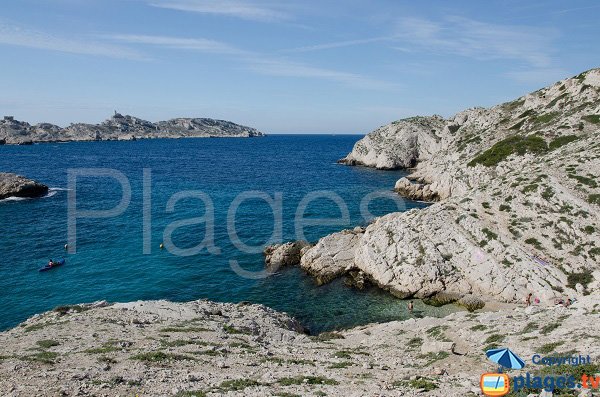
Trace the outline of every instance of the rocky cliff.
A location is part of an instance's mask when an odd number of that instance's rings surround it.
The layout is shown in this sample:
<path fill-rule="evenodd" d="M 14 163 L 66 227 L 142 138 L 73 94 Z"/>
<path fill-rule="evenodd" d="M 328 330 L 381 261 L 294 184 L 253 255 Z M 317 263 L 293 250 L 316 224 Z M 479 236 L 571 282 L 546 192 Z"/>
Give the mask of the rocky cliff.
<path fill-rule="evenodd" d="M 131 116 L 115 113 L 112 117 L 99 124 L 92 124 L 76 123 L 64 128 L 48 123 L 42 123 L 34 125 L 14 119 L 8 116 L 0 121 L 0 143 L 7 144 L 26 144 L 38 142 L 85 141 L 118 140 L 129 140 L 159 138 L 221 137 L 254 137 L 263 136 L 262 133 L 253 128 L 243 126 L 227 121 L 204 118 L 178 118 L 155 123 Z"/>
<path fill-rule="evenodd" d="M 593 69 L 517 99 L 488 109 L 480 108 L 468 109 L 448 119 L 437 116 L 405 119 L 377 129 L 358 142 L 342 163 L 375 167 L 383 169 L 410 167 L 411 174 L 396 183 L 397 192 L 414 199 L 436 201 L 426 209 L 390 214 L 375 220 L 358 238 L 339 233 L 322 239 L 302 256 L 301 266 L 320 280 L 327 280 L 351 270 L 360 270 L 375 283 L 401 297 L 428 297 L 439 293 L 474 294 L 507 301 L 521 300 L 530 290 L 548 301 L 562 293 L 580 297 L 600 287 L 600 69 Z M 340 246 L 344 246 L 345 255 L 339 255 Z"/>

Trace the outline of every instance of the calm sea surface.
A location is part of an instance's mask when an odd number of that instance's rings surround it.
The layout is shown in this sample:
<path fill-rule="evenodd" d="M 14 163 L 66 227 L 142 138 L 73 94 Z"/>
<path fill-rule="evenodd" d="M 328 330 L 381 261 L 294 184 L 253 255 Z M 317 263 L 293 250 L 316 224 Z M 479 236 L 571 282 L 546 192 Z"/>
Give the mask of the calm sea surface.
<path fill-rule="evenodd" d="M 17 173 L 44 182 L 53 188 L 48 198 L 0 202 L 0 232 L 4 258 L 0 263 L 0 329 L 12 327 L 34 314 L 62 305 L 100 300 L 125 301 L 144 299 L 163 299 L 185 301 L 203 298 L 227 302 L 249 301 L 263 304 L 294 315 L 313 332 L 345 327 L 371 322 L 407 318 L 406 303 L 377 290 L 357 291 L 346 287 L 339 281 L 320 287 L 297 269 L 285 269 L 267 278 L 243 278 L 231 269 L 230 261 L 235 259 L 244 270 L 256 272 L 264 268 L 262 253 L 238 249 L 229 236 L 226 217 L 239 193 L 258 190 L 272 196 L 281 193 L 283 241 L 295 239 L 295 214 L 303 198 L 313 191 L 332 191 L 347 204 L 349 220 L 335 224 L 304 227 L 305 237 L 312 242 L 329 233 L 368 222 L 361 214 L 360 202 L 369 192 L 389 192 L 404 172 L 342 166 L 334 163 L 351 150 L 359 136 L 299 135 L 273 135 L 264 138 L 248 139 L 196 139 L 54 144 L 26 146 L 0 146 L 0 171 Z M 64 252 L 68 227 L 68 169 L 109 168 L 125 174 L 131 187 L 131 201 L 123 213 L 115 217 L 77 219 L 77 253 L 69 255 Z M 249 246 L 262 247 L 269 241 L 278 217 L 264 200 L 255 198 L 239 202 L 235 218 L 235 229 L 241 242 Z M 118 205 L 122 195 L 121 184 L 111 177 L 79 177 L 76 192 L 78 210 L 106 210 Z M 180 227 L 175 222 L 205 216 L 206 204 L 198 198 L 184 198 L 176 202 L 172 211 L 167 211 L 167 203 L 177 192 L 198 190 L 209 197 L 209 213 L 214 214 L 214 224 L 202 222 Z M 343 212 L 333 200 L 321 198 L 308 202 L 303 216 L 308 219 L 340 218 Z M 214 251 L 203 250 L 192 256 L 180 256 L 159 248 L 170 225 L 173 244 L 182 249 L 192 248 L 214 233 Z M 380 197 L 372 201 L 369 210 L 372 214 L 382 215 L 396 210 L 397 202 Z M 150 254 L 144 254 L 144 202 L 151 210 Z M 423 315 L 443 315 L 454 308 L 432 308 L 416 302 L 417 313 Z M 44 273 L 37 272 L 49 259 L 67 258 L 66 265 Z M 144 168 L 151 174 L 151 195 L 144 200 L 143 187 Z M 420 203 L 403 201 L 404 209 L 424 206 Z"/>

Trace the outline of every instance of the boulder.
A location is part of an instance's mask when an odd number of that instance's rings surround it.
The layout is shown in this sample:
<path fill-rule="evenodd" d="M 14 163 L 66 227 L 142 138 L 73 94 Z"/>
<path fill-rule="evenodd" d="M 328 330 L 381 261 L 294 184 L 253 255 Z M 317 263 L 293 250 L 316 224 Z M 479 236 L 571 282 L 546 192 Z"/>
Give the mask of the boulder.
<path fill-rule="evenodd" d="M 437 191 L 433 190 L 430 184 L 413 183 L 407 178 L 403 177 L 396 182 L 394 190 L 402 196 L 413 200 L 433 202 L 434 201 L 438 201 L 440 197 Z"/>
<path fill-rule="evenodd" d="M 318 241 L 316 245 L 305 252 L 301 259 L 301 267 L 308 273 L 315 278 L 319 285 L 327 283 L 353 269 L 354 267 L 354 256 L 355 250 L 360 239 L 364 233 L 364 229 L 360 228 L 356 228 L 351 230 L 346 230 L 326 236 Z"/>
<path fill-rule="evenodd" d="M 299 265 L 303 249 L 311 245 L 305 241 L 297 241 L 295 242 L 289 242 L 282 244 L 277 244 L 266 247 L 263 253 L 265 257 L 265 264 L 268 271 L 273 272 L 277 271 L 280 267 Z"/>
<path fill-rule="evenodd" d="M 485 306 L 485 302 L 481 299 L 473 295 L 466 295 L 464 296 L 458 300 L 458 304 L 464 307 L 470 312 L 483 308 Z"/>
<path fill-rule="evenodd" d="M 7 173 L 0 173 L 0 200 L 10 197 L 32 198 L 44 196 L 48 193 L 48 186 L 15 174 Z"/>
<path fill-rule="evenodd" d="M 424 303 L 433 306 L 438 307 L 453 303 L 457 301 L 461 298 L 461 295 L 457 293 L 453 293 L 449 292 L 441 291 L 430 297 L 423 299 Z"/>

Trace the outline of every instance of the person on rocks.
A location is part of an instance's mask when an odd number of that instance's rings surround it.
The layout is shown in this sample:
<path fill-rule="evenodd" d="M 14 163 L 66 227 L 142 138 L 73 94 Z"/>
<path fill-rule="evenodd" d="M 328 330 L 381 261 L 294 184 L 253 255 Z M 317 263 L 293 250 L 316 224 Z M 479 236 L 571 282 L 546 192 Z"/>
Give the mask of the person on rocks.
<path fill-rule="evenodd" d="M 526 299 L 526 306 L 531 306 L 532 293 L 529 293 Z"/>

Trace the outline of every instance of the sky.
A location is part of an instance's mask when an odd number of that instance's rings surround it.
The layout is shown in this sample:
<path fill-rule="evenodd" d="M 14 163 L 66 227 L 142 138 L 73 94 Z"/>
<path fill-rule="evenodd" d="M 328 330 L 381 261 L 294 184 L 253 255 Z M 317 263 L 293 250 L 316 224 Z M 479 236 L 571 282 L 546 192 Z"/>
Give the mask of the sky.
<path fill-rule="evenodd" d="M 407 116 L 439 114 L 446 118 L 468 107 L 495 105 L 600 65 L 600 2 L 595 0 L 549 1 L 500 0 L 496 1 L 320 0 L 21 0 L 1 2 L 0 12 L 0 113 L 33 123 L 50 122 L 63 126 L 76 122 L 99 123 L 116 111 L 154 121 L 178 117 L 207 117 L 224 119 L 257 128 L 266 133 L 341 133 L 364 134 L 384 124 Z"/>

